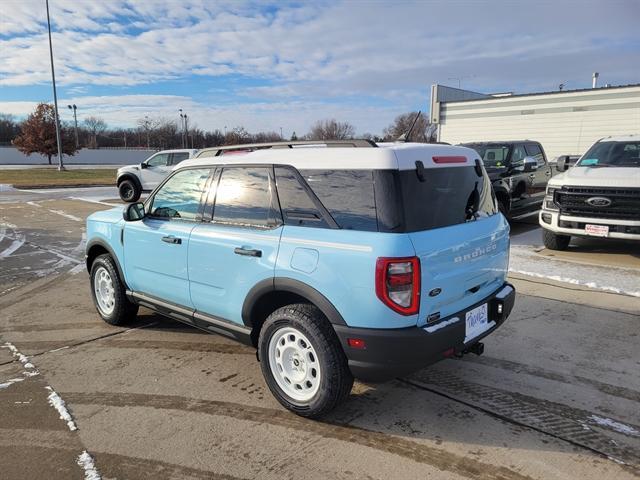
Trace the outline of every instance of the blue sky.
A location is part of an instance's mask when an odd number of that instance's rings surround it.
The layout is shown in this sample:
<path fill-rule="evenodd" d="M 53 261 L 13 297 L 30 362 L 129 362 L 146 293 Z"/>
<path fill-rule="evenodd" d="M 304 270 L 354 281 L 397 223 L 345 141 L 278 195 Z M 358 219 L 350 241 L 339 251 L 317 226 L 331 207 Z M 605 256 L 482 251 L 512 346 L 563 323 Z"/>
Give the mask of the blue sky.
<path fill-rule="evenodd" d="M 485 92 L 510 91 L 519 93 L 554 90 L 563 82 L 567 89 L 590 87 L 592 71 L 599 71 L 601 84 L 640 83 L 640 0 L 590 1 L 413 1 L 215 2 L 207 0 L 50 0 L 56 72 L 62 119 L 71 119 L 67 103 L 76 103 L 80 120 L 89 115 L 101 116 L 111 125 L 132 126 L 145 115 L 175 118 L 182 107 L 201 129 L 243 126 L 251 131 L 264 130 L 304 133 L 316 119 L 335 118 L 353 123 L 359 133 L 379 133 L 401 112 L 428 108 L 430 84 L 439 83 Z M 0 111 L 24 117 L 38 101 L 52 101 L 44 0 L 0 0 Z"/>

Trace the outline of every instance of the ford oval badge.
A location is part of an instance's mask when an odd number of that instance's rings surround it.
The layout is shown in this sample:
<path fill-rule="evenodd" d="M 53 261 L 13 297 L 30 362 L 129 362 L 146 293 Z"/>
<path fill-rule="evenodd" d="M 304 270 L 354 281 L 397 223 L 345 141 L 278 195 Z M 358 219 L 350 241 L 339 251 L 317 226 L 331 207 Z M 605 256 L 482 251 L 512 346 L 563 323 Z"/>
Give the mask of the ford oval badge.
<path fill-rule="evenodd" d="M 440 294 L 442 290 L 439 288 L 435 288 L 430 291 L 429 294 L 430 297 L 434 297 Z"/>
<path fill-rule="evenodd" d="M 586 203 L 592 206 L 597 207 L 606 207 L 611 205 L 612 203 L 611 199 L 604 197 L 591 197 L 586 200 Z"/>

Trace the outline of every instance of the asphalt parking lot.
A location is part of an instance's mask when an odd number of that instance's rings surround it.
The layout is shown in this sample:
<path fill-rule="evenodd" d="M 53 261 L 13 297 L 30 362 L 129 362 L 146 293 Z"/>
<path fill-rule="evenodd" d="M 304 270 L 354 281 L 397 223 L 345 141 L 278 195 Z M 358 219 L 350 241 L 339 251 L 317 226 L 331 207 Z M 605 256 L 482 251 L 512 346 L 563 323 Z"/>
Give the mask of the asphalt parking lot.
<path fill-rule="evenodd" d="M 639 252 L 618 244 L 607 254 L 600 243 L 580 242 L 580 248 L 552 257 L 535 243 L 536 217 L 513 224 L 513 262 L 524 264 L 512 273 L 520 294 L 509 322 L 485 340 L 485 355 L 448 360 L 405 378 L 380 385 L 356 384 L 347 404 L 322 421 L 305 420 L 285 411 L 269 394 L 252 350 L 219 336 L 210 335 L 141 310 L 138 321 L 124 329 L 103 324 L 93 308 L 83 262 L 84 220 L 89 213 L 117 203 L 112 189 L 93 189 L 84 191 L 6 192 L 0 201 L 0 449 L 0 478 L 85 479 L 85 471 L 77 464 L 79 457 L 94 462 L 95 471 L 105 478 L 203 479 L 300 478 L 566 479 L 636 478 L 640 473 L 640 360 L 639 345 L 640 297 L 632 295 L 634 287 L 640 290 Z M 558 263 L 565 266 L 556 279 L 535 275 Z M 578 283 L 566 283 L 567 275 Z"/>

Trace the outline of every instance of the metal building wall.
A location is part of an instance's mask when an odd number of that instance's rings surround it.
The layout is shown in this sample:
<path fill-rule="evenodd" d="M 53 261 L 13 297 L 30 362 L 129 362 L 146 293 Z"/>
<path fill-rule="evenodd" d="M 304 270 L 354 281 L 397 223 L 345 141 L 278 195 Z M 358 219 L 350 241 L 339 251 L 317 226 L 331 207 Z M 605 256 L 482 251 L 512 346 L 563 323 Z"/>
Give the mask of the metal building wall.
<path fill-rule="evenodd" d="M 453 144 L 474 141 L 509 140 L 529 139 L 541 141 L 549 159 L 566 154 L 582 154 L 597 140 L 607 135 L 640 134 L 640 85 L 635 86 L 600 88 L 595 89 L 504 97 L 466 101 L 440 102 L 431 106 L 439 111 L 439 140 Z"/>

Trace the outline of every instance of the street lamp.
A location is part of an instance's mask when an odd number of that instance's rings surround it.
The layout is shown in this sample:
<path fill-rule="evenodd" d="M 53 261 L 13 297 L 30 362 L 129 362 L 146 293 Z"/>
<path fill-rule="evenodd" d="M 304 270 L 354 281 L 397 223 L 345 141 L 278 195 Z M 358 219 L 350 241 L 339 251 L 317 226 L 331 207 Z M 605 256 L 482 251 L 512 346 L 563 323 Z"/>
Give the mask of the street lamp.
<path fill-rule="evenodd" d="M 147 139 L 147 149 L 151 148 L 150 147 L 149 130 L 149 122 L 148 117 L 149 116 L 145 115 L 145 127 Z"/>
<path fill-rule="evenodd" d="M 283 137 L 283 130 L 281 126 L 280 128 L 280 138 L 282 141 Z"/>
<path fill-rule="evenodd" d="M 179 113 L 181 120 L 180 124 L 181 134 L 181 147 L 185 149 L 185 123 L 186 115 L 183 115 L 183 111 L 180 107 L 179 112 Z"/>
<path fill-rule="evenodd" d="M 68 108 L 73 110 L 74 117 L 75 133 L 75 144 L 77 150 L 79 146 L 78 133 L 77 117 L 76 113 L 77 107 L 74 103 L 73 105 L 68 105 Z"/>
<path fill-rule="evenodd" d="M 58 168 L 60 171 L 64 170 L 62 155 L 62 145 L 60 129 L 60 125 L 58 111 L 57 94 L 56 90 L 54 66 L 52 45 L 51 34 L 51 30 L 48 0 L 46 0 L 46 9 L 47 15 L 48 33 L 50 56 L 52 79 L 54 102 L 54 118 L 55 122 L 58 159 L 59 163 Z"/>

